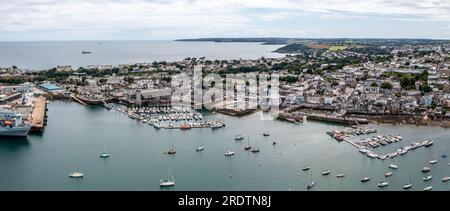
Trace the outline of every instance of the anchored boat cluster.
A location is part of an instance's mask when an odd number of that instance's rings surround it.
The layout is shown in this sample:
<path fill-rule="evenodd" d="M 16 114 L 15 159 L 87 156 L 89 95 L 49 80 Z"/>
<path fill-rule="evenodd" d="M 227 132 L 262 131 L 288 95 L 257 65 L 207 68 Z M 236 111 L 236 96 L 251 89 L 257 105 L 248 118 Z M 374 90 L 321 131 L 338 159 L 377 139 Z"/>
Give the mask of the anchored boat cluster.
<path fill-rule="evenodd" d="M 378 132 L 376 130 L 369 127 L 358 127 L 340 131 L 334 130 L 326 133 L 335 139 L 340 142 L 344 141 L 350 144 L 358 149 L 362 153 L 373 159 L 379 159 L 384 160 L 388 158 L 393 158 L 399 155 L 404 155 L 410 151 L 423 147 L 429 147 L 433 145 L 433 141 L 429 140 L 414 143 L 397 149 L 397 151 L 383 155 L 375 153 L 372 149 L 398 142 L 402 141 L 404 139 L 399 135 L 388 135 L 384 136 L 378 135 L 373 137 L 360 140 L 351 140 L 349 137 L 353 135 L 365 135 Z"/>

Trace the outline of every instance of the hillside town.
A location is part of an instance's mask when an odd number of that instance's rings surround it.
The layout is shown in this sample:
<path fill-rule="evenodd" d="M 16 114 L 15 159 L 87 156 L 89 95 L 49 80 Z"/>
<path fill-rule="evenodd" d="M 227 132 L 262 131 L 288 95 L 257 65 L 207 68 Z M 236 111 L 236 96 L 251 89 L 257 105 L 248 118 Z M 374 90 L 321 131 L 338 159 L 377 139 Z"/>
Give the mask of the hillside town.
<path fill-rule="evenodd" d="M 412 43 L 390 42 L 352 45 L 345 45 L 336 42 L 333 46 L 319 45 L 305 45 L 308 50 L 289 54 L 282 58 L 261 58 L 254 60 L 209 60 L 205 58 L 189 58 L 176 62 L 158 62 L 117 65 L 91 65 L 84 67 L 73 67 L 69 65 L 61 65 L 49 70 L 22 70 L 18 67 L 0 67 L 0 105 L 12 105 L 26 93 L 38 91 L 49 99 L 74 99 L 85 104 L 102 104 L 112 102 L 125 104 L 130 107 L 153 106 L 168 106 L 172 95 L 176 90 L 171 84 L 172 77 L 182 72 L 192 77 L 195 67 L 202 67 L 203 76 L 214 73 L 224 77 L 228 74 L 249 73 L 258 73 L 279 74 L 280 78 L 280 106 L 282 113 L 290 117 L 301 116 L 320 116 L 333 117 L 328 120 L 350 119 L 341 123 L 374 121 L 375 122 L 450 126 L 450 42 L 432 42 L 434 41 Z M 232 113 L 243 115 L 246 111 Z"/>

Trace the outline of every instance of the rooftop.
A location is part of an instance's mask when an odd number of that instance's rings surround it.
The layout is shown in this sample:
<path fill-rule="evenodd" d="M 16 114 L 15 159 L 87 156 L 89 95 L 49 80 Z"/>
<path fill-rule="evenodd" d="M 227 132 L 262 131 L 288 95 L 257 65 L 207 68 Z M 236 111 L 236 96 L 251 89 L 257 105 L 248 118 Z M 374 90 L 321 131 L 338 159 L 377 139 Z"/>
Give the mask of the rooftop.
<path fill-rule="evenodd" d="M 39 86 L 47 90 L 61 90 L 61 87 L 51 84 L 47 83 L 42 83 L 44 84 L 40 84 Z"/>

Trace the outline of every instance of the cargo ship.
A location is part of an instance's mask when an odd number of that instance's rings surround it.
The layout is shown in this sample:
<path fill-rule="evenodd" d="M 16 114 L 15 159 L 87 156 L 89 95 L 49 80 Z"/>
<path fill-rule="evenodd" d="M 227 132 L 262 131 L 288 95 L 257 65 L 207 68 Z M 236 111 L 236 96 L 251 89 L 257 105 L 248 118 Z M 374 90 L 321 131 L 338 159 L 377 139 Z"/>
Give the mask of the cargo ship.
<path fill-rule="evenodd" d="M 23 137 L 27 136 L 31 128 L 31 125 L 24 122 L 23 122 L 21 114 L 17 114 L 12 110 L 0 110 L 0 136 L 12 136 Z"/>

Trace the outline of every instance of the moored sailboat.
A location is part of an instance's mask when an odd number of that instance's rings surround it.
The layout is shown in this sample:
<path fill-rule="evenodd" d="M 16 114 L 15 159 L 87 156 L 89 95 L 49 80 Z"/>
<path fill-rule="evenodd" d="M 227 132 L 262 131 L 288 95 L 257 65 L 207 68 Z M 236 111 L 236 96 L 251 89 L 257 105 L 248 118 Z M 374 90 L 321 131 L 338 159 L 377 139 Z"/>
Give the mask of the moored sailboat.
<path fill-rule="evenodd" d="M 170 168 L 168 171 L 168 177 L 164 179 L 161 179 L 160 182 L 160 187 L 166 187 L 175 186 L 175 183 L 173 175 L 171 173 Z"/>

